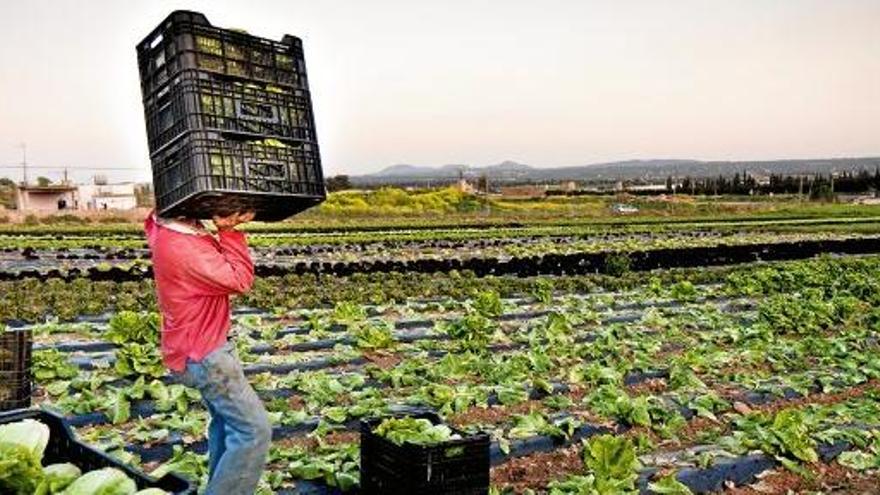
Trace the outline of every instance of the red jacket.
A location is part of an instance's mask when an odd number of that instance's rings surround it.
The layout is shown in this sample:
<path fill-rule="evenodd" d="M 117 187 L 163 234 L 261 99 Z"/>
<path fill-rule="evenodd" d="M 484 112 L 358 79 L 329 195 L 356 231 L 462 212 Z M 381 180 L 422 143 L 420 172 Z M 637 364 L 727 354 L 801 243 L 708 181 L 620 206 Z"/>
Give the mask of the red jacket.
<path fill-rule="evenodd" d="M 161 337 L 161 349 L 165 365 L 173 371 L 184 372 L 187 358 L 198 362 L 212 351 L 226 343 L 230 324 L 230 295 L 243 293 L 249 290 L 254 278 L 253 265 L 244 234 L 236 231 L 222 231 L 215 237 L 206 231 L 180 228 L 183 224 L 168 224 L 151 214 L 145 221 L 145 230 L 151 253 L 159 308 L 163 318 Z"/>

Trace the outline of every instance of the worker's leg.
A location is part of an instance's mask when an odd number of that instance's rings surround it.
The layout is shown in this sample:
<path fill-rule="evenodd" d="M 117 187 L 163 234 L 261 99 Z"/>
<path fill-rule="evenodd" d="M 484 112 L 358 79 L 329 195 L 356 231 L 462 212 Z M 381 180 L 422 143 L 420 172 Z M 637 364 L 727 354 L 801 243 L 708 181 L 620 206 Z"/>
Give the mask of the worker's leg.
<path fill-rule="evenodd" d="M 203 403 L 208 411 L 210 418 L 209 428 L 207 433 L 208 437 L 208 445 L 209 481 L 213 476 L 219 461 L 226 449 L 226 432 L 223 418 L 209 401 L 203 398 Z M 186 371 L 180 376 L 180 380 L 187 386 L 202 390 L 207 379 L 202 364 L 188 361 Z"/>
<path fill-rule="evenodd" d="M 206 490 L 206 495 L 252 495 L 264 468 L 271 439 L 271 428 L 265 408 L 248 382 L 231 344 L 227 345 L 211 353 L 198 363 L 192 362 L 187 363 L 187 373 L 194 377 L 195 385 L 218 418 L 222 418 L 225 435 L 225 449 L 217 461 Z"/>
<path fill-rule="evenodd" d="M 210 414 L 210 425 L 208 431 L 208 444 L 209 466 L 209 479 L 213 477 L 218 463 L 223 454 L 226 450 L 226 437 L 225 426 L 223 418 L 208 401 L 204 401 Z"/>

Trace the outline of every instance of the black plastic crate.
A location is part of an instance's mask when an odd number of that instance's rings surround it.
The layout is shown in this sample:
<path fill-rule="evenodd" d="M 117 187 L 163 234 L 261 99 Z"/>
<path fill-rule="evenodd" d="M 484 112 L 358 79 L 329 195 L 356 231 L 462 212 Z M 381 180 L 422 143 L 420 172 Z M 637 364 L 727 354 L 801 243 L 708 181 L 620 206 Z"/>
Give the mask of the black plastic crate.
<path fill-rule="evenodd" d="M 295 36 L 285 35 L 280 42 L 254 36 L 238 30 L 213 27 L 204 15 L 196 12 L 179 10 L 172 13 L 137 46 L 138 59 L 143 93 L 145 98 L 160 90 L 170 80 L 182 71 L 189 69 L 196 69 L 230 77 L 264 81 L 308 91 L 308 86 L 301 40 Z"/>
<path fill-rule="evenodd" d="M 148 138 L 151 154 L 155 153 L 187 131 L 196 130 L 213 130 L 245 136 L 265 138 L 292 139 L 315 142 L 316 138 L 311 99 L 306 91 L 257 81 L 246 81 L 221 78 L 203 71 L 187 70 L 177 75 L 160 91 L 145 97 L 144 104 Z"/>
<path fill-rule="evenodd" d="M 325 191 L 317 145 L 307 141 L 285 140 L 232 139 L 216 132 L 190 132 L 152 158 L 157 211 L 160 216 L 170 217 L 183 216 L 194 218 L 207 218 L 214 214 L 225 215 L 240 211 L 255 211 L 257 220 L 274 221 L 283 219 L 317 204 L 325 198 Z"/>
<path fill-rule="evenodd" d="M 490 440 L 487 434 L 468 435 L 456 429 L 452 430 L 463 438 L 435 446 L 421 446 L 409 444 L 397 445 L 373 433 L 373 429 L 385 418 L 373 418 L 361 422 L 360 444 L 361 448 L 361 490 L 364 495 L 398 495 L 409 494 L 432 495 L 484 495 L 488 493 L 489 484 L 490 455 L 489 450 Z M 428 419 L 437 425 L 442 421 L 435 413 L 411 414 L 412 417 Z"/>
<path fill-rule="evenodd" d="M 12 423 L 26 419 L 34 419 L 40 421 L 48 426 L 50 430 L 50 438 L 43 459 L 43 465 L 58 463 L 70 462 L 80 468 L 84 472 L 109 467 L 114 467 L 123 471 L 135 481 L 139 489 L 144 489 L 153 487 L 162 489 L 176 495 L 184 495 L 195 493 L 191 483 L 187 480 L 175 474 L 168 474 L 157 480 L 128 466 L 100 451 L 77 440 L 68 424 L 61 416 L 46 410 L 24 409 L 0 414 L 0 424 Z"/>
<path fill-rule="evenodd" d="M 31 372 L 32 332 L 28 329 L 13 329 L 15 330 L 0 331 L 0 411 L 4 411 L 29 407 L 31 402 L 32 383 Z"/>

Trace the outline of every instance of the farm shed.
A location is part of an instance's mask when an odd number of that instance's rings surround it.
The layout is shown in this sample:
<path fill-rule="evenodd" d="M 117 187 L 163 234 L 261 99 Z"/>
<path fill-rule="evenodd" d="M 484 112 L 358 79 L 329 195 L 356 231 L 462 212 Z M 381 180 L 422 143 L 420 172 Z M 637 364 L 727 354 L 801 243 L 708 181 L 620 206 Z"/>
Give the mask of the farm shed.
<path fill-rule="evenodd" d="M 16 207 L 19 211 L 26 212 L 48 212 L 66 209 L 73 209 L 77 208 L 77 187 L 69 184 L 41 186 L 31 185 L 19 185 L 16 189 Z"/>

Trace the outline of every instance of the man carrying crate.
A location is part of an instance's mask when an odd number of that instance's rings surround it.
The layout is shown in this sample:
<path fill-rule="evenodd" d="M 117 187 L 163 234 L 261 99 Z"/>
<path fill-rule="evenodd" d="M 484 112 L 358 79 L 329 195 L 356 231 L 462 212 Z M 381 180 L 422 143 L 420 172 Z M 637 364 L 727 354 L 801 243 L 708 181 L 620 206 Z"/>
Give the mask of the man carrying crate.
<path fill-rule="evenodd" d="M 254 493 L 266 462 L 271 438 L 271 428 L 266 410 L 247 380 L 233 345 L 227 339 L 230 323 L 230 295 L 243 293 L 249 290 L 254 278 L 254 269 L 244 234 L 235 230 L 237 225 L 253 220 L 254 213 L 237 213 L 226 217 L 215 217 L 216 236 L 207 231 L 199 221 L 183 219 L 161 219 L 152 214 L 145 220 L 145 229 L 151 253 L 159 307 L 163 317 L 161 347 L 164 363 L 187 385 L 198 389 L 211 416 L 208 434 L 209 470 L 208 495 L 250 495 Z"/>

